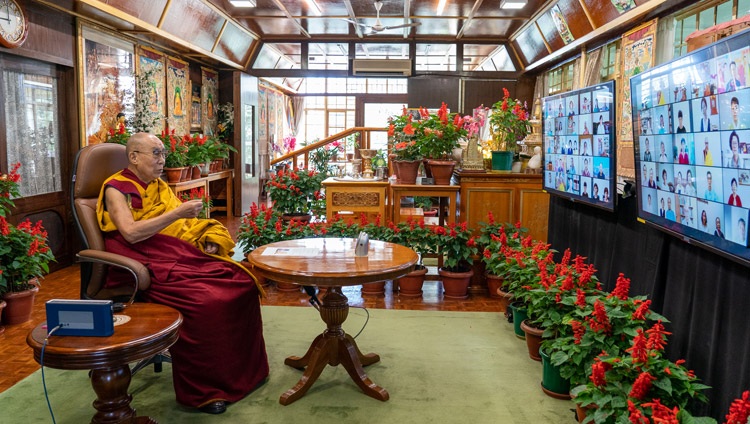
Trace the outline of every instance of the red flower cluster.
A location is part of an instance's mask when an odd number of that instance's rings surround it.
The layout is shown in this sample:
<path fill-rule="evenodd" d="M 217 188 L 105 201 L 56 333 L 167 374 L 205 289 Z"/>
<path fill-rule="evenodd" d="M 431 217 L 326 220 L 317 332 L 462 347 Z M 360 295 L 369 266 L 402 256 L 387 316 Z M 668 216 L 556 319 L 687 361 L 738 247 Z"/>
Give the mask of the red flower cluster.
<path fill-rule="evenodd" d="M 726 416 L 726 424 L 746 424 L 750 416 L 750 391 L 745 391 L 740 398 L 734 400 L 730 407 L 729 412 Z"/>
<path fill-rule="evenodd" d="M 619 273 L 616 283 L 615 289 L 607 297 L 616 297 L 622 300 L 627 300 L 629 296 L 630 283 L 630 279 L 625 277 L 623 273 Z"/>
<path fill-rule="evenodd" d="M 592 316 L 587 319 L 589 326 L 593 331 L 598 332 L 600 331 L 608 334 L 611 330 L 611 325 L 605 308 L 603 303 L 598 299 L 594 302 L 594 310 Z"/>
<path fill-rule="evenodd" d="M 593 384 L 598 387 L 602 387 L 606 385 L 606 380 L 605 375 L 608 370 L 611 369 L 611 365 L 605 362 L 602 362 L 599 357 L 596 357 L 592 366 L 592 372 L 590 378 Z"/>
<path fill-rule="evenodd" d="M 652 382 L 657 379 L 648 373 L 644 371 L 638 376 L 633 384 L 632 388 L 629 394 L 629 397 L 640 400 L 644 398 L 652 386 Z"/>

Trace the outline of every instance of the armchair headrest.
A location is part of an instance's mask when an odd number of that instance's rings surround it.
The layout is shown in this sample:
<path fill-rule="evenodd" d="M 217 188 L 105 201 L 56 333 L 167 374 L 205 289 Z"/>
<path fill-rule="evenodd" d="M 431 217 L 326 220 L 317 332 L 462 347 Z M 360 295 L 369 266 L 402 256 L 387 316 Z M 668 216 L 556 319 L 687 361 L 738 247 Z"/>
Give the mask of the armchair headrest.
<path fill-rule="evenodd" d="M 109 143 L 102 143 L 88 146 L 79 151 L 76 163 L 73 198 L 97 198 L 100 192 L 103 182 L 109 177 L 115 173 L 127 167 L 128 163 L 125 146 L 119 144 Z"/>

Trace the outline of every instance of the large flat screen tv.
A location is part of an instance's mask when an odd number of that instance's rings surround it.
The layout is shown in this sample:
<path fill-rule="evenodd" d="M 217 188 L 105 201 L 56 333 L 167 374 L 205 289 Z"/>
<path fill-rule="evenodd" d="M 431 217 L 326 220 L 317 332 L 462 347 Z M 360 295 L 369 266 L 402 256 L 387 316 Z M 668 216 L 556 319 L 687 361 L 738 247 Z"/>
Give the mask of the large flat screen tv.
<path fill-rule="evenodd" d="M 696 244 L 750 266 L 750 251 L 747 240 L 750 197 L 750 68 L 750 31 L 725 39 L 631 78 L 632 109 L 639 219 L 679 237 L 687 242 Z"/>
<path fill-rule="evenodd" d="M 544 146 L 545 156 L 543 170 L 544 189 L 551 194 L 561 196 L 569 200 L 588 204 L 611 211 L 615 208 L 616 190 L 615 143 L 615 87 L 614 80 L 581 89 L 542 98 Z"/>

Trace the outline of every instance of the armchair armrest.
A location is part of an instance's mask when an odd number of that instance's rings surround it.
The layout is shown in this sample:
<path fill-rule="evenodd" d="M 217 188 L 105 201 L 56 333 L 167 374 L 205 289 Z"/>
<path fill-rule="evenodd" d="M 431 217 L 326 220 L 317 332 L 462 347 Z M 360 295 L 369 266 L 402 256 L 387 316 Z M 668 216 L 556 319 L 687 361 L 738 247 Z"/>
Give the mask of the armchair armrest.
<path fill-rule="evenodd" d="M 148 268 L 141 263 L 133 259 L 121 255 L 99 250 L 87 249 L 79 252 L 77 256 L 81 262 L 99 263 L 107 265 L 121 268 L 131 273 L 135 281 L 133 293 L 130 298 L 128 304 L 132 304 L 138 291 L 147 289 L 150 285 L 150 274 Z"/>

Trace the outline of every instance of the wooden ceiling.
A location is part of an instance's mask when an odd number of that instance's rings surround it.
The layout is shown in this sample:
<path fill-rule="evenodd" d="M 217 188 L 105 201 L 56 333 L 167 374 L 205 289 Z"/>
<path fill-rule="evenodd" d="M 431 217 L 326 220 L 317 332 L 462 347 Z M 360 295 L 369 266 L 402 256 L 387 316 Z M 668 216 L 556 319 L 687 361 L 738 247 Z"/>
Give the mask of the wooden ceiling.
<path fill-rule="evenodd" d="M 33 0 L 85 18 L 89 18 L 130 36 L 152 44 L 165 45 L 175 52 L 238 69 L 252 70 L 254 61 L 264 43 L 296 45 L 306 42 L 335 42 L 392 44 L 399 55 L 403 53 L 403 43 L 449 43 L 505 45 L 519 72 L 543 69 L 550 64 L 577 53 L 585 46 L 605 41 L 651 17 L 682 4 L 693 4 L 692 0 L 529 0 L 521 10 L 500 9 L 502 0 L 446 0 L 444 10 L 438 15 L 437 7 L 439 0 L 382 0 L 380 23 L 386 27 L 414 24 L 419 26 L 386 30 L 370 35 L 371 27 L 376 25 L 375 0 L 315 0 L 320 9 L 320 14 L 305 0 L 258 0 L 255 8 L 239 8 L 232 6 L 228 0 Z M 569 32 L 561 31 L 553 15 L 562 16 Z M 614 3 L 626 5 L 626 11 Z"/>

